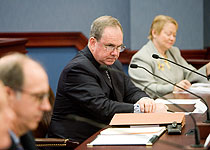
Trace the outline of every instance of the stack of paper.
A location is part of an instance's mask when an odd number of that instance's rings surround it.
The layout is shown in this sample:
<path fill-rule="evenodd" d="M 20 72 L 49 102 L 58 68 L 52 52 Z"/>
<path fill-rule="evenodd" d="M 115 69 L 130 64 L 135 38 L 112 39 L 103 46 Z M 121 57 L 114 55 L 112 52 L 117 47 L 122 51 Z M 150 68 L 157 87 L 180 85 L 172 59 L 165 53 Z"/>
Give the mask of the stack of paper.
<path fill-rule="evenodd" d="M 89 145 L 93 146 L 96 145 L 152 145 L 162 134 L 166 129 L 165 127 L 150 127 L 146 128 L 109 128 L 102 131 L 101 132 L 96 138 L 95 140 L 88 144 Z"/>
<path fill-rule="evenodd" d="M 210 84 L 208 83 L 196 83 L 192 84 L 192 86 L 188 89 L 187 90 L 191 92 L 198 93 L 209 93 L 210 91 Z M 183 91 L 179 92 L 181 91 L 177 92 L 172 92 L 175 93 L 187 93 L 189 92 Z"/>
<path fill-rule="evenodd" d="M 161 99 L 156 99 L 155 102 L 157 103 L 172 104 L 194 104 L 195 109 L 194 110 L 192 113 L 205 113 L 207 109 L 206 105 L 202 102 L 201 101 L 200 99 L 169 99 L 165 100 Z"/>

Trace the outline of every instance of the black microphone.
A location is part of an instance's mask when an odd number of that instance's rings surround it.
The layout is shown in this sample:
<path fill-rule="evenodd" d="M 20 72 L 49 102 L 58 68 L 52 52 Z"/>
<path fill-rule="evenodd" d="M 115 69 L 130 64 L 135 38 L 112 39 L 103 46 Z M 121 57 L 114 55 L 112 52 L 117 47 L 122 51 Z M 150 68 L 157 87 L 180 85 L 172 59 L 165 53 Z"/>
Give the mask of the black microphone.
<path fill-rule="evenodd" d="M 106 65 L 100 65 L 99 69 L 106 71 L 106 70 L 120 73 L 121 74 L 128 77 L 125 73 L 126 72 L 124 72 L 120 70 L 109 67 Z"/>
<path fill-rule="evenodd" d="M 193 95 L 197 97 L 203 101 L 207 108 L 206 114 L 207 118 L 205 122 L 206 123 L 210 123 L 210 114 L 208 105 L 204 99 L 200 96 L 194 93 L 179 86 L 174 83 L 171 82 L 161 77 L 154 74 L 147 69 L 141 66 L 139 66 L 136 64 L 132 64 L 131 63 L 130 68 L 141 68 L 145 70 L 149 73 L 158 78 L 159 78 L 164 81 L 177 87 Z"/>
<path fill-rule="evenodd" d="M 196 121 L 193 115 L 190 112 L 189 116 L 190 115 L 193 121 L 194 125 L 195 141 L 195 145 L 192 145 L 192 147 L 203 147 L 202 143 L 201 145 L 200 142 L 200 135 L 199 130 L 197 126 Z M 103 70 L 107 70 L 117 72 L 123 75 L 128 76 L 125 73 L 119 70 L 111 68 L 105 65 L 101 65 L 99 68 Z M 160 95 L 158 94 L 152 90 L 148 88 L 150 90 L 154 93 L 157 94 L 158 97 L 161 98 L 159 97 L 163 98 L 163 99 L 168 101 L 176 107 L 180 109 L 185 112 L 187 112 L 187 110 L 181 107 L 177 104 L 176 104 L 162 96 L 158 96 Z M 181 148 L 183 148 L 183 146 L 169 142 L 162 140 L 161 141 L 161 142 L 166 144 Z M 131 69 L 132 68 L 136 68 L 141 67 L 135 64 L 130 64 Z M 145 69 L 144 67 L 141 68 Z M 157 75 L 152 74 L 155 76 Z M 153 74 L 150 72 L 149 72 L 149 73 Z"/>
<path fill-rule="evenodd" d="M 209 108 L 205 100 L 201 97 L 181 87 L 161 77 L 154 74 L 147 69 L 141 66 L 139 66 L 136 64 L 130 64 L 130 68 L 141 68 L 143 69 L 154 76 L 161 79 L 162 80 L 179 88 L 199 98 L 204 102 L 207 107 L 207 120 L 205 122 L 209 123 L 210 122 L 209 115 Z M 199 130 L 196 123 L 195 118 L 191 115 L 189 116 L 191 116 L 194 123 L 195 130 L 194 128 L 195 134 L 195 145 L 192 145 L 192 147 L 203 147 L 200 143 L 200 137 Z"/>
<path fill-rule="evenodd" d="M 100 67 L 98 67 L 102 70 L 108 70 L 108 66 L 106 65 L 100 65 Z"/>
<path fill-rule="evenodd" d="M 201 76 L 207 79 L 208 81 L 210 79 L 210 75 L 208 76 L 206 76 L 200 73 L 186 67 L 174 62 L 170 60 L 165 58 L 159 57 L 159 55 L 155 54 L 153 54 L 152 57 L 156 59 L 162 59 L 170 62 L 178 66 L 188 70 Z"/>
<path fill-rule="evenodd" d="M 195 141 L 195 145 L 191 145 L 194 147 L 202 147 L 204 146 L 200 144 L 200 135 L 199 130 L 197 126 L 196 121 L 193 115 L 191 114 L 189 114 L 191 117 L 193 121 L 194 125 Z M 123 72 L 119 70 L 111 68 L 105 65 L 101 65 L 99 68 L 103 70 L 107 70 L 117 72 L 121 74 L 126 76 L 127 75 Z M 187 110 L 186 110 L 178 105 L 179 104 L 176 104 L 162 96 L 160 96 L 155 92 L 153 93 L 157 94 L 158 97 L 162 97 L 164 99 L 168 101 L 175 106 L 185 112 L 187 112 Z M 168 142 L 167 141 L 161 140 L 161 142 L 166 144 L 181 148 L 183 148 L 183 146 Z M 136 68 L 141 67 L 135 64 L 130 64 L 131 69 L 132 68 Z M 148 89 L 152 91 L 152 90 L 148 88 Z M 143 66 L 142 68 L 144 69 Z"/>

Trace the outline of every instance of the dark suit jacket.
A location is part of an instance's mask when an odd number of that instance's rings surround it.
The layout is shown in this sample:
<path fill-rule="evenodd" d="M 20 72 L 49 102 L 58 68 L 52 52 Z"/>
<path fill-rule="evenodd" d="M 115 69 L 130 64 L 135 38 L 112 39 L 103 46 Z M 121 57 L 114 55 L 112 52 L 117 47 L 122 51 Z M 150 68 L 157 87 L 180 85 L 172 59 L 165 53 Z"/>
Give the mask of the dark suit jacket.
<path fill-rule="evenodd" d="M 82 142 L 94 133 L 100 129 L 87 123 L 70 119 L 66 115 L 73 114 L 90 119 L 103 124 L 109 124 L 110 121 L 115 113 L 130 113 L 134 111 L 133 104 L 137 102 L 141 97 L 148 97 L 144 92 L 134 86 L 134 84 L 130 81 L 129 77 L 124 74 L 121 63 L 117 60 L 110 68 L 114 69 L 119 71 L 110 70 L 110 76 L 112 81 L 113 87 L 110 83 L 109 80 L 104 72 L 104 70 L 100 68 L 100 64 L 96 62 L 89 49 L 86 47 L 84 50 L 80 51 L 78 55 L 67 65 L 61 73 L 57 89 L 56 98 L 52 117 L 50 126 L 49 137 L 54 137 L 69 138 L 76 141 Z"/>
<path fill-rule="evenodd" d="M 22 146 L 23 146 L 24 150 L 36 150 L 36 148 L 34 138 L 31 132 L 29 132 L 24 135 L 20 137 L 20 141 Z M 14 142 L 12 138 L 12 146 L 8 149 L 11 150 L 17 150 L 17 144 L 16 146 Z"/>

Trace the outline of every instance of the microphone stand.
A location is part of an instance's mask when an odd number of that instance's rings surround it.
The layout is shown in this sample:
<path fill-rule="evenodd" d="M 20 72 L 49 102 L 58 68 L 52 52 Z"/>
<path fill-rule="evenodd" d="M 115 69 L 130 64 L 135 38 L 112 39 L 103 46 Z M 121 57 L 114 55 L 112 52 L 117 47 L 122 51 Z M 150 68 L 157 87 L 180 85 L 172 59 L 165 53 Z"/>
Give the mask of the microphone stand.
<path fill-rule="evenodd" d="M 199 75 L 205 78 L 207 78 L 208 81 L 210 78 L 210 76 L 206 76 L 200 73 L 186 67 L 172 61 L 168 59 L 160 57 L 156 54 L 153 54 L 152 57 L 156 59 L 162 59 L 170 62 L 176 65 L 178 65 L 178 66 L 190 71 Z"/>
<path fill-rule="evenodd" d="M 210 113 L 208 105 L 204 99 L 200 96 L 196 94 L 194 94 L 194 93 L 179 86 L 174 83 L 171 82 L 161 77 L 154 74 L 147 69 L 141 66 L 139 66 L 135 64 L 131 64 L 130 67 L 133 68 L 141 68 L 145 70 L 149 73 L 158 78 L 159 78 L 164 81 L 177 87 L 195 96 L 196 97 L 197 97 L 202 100 L 207 107 L 207 109 L 206 113 L 207 119 L 203 122 L 207 123 L 210 123 Z"/>
<path fill-rule="evenodd" d="M 200 143 L 200 136 L 199 129 L 196 124 L 196 121 L 194 117 L 190 112 L 189 115 L 193 121 L 194 125 L 195 125 L 194 128 L 195 128 L 194 130 L 194 134 L 198 134 L 196 135 L 195 136 L 195 141 L 196 141 L 195 143 L 197 144 L 192 145 L 192 147 L 199 148 L 204 146 L 201 144 Z M 169 100 L 163 96 L 161 96 L 156 92 L 152 90 L 149 88 L 146 89 L 156 94 L 158 98 L 161 98 L 168 101 L 176 107 L 185 112 L 189 112 L 187 110 L 175 103 Z M 160 140 L 159 138 L 159 141 L 164 144 L 165 144 L 181 149 L 187 149 L 181 145 L 170 142 L 164 140 Z M 172 111 L 171 111 L 171 112 L 175 113 Z M 144 86 L 143 84 L 142 86 Z"/>
<path fill-rule="evenodd" d="M 190 93 L 191 94 L 199 98 L 204 102 L 207 107 L 208 108 L 208 105 L 207 104 L 203 98 L 183 88 L 163 78 L 154 74 L 147 69 L 141 66 L 139 66 L 135 64 L 131 64 L 130 67 L 133 68 L 141 68 L 143 69 L 154 76 L 161 79 L 162 80 L 179 88 Z M 200 142 L 200 137 L 199 130 L 196 123 L 195 118 L 191 115 L 189 116 L 191 116 L 194 123 L 195 130 L 194 128 L 195 136 L 195 144 L 191 146 L 196 148 L 203 147 L 202 143 L 201 145 Z M 207 108 L 207 120 L 205 121 L 209 121 L 209 108 L 208 110 Z M 182 109 L 183 111 L 183 108 Z"/>

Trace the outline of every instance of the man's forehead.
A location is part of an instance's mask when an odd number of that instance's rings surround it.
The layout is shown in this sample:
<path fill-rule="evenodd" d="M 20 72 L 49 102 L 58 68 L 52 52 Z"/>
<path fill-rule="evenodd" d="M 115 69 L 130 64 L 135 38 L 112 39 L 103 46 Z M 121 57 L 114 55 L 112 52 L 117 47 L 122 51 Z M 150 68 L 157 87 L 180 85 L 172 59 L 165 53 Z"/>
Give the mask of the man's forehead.
<path fill-rule="evenodd" d="M 25 87 L 38 88 L 42 86 L 46 88 L 47 87 L 49 86 L 48 82 L 48 78 L 46 73 L 42 67 L 37 63 L 32 61 L 28 61 L 26 64 L 25 63 L 23 68 L 24 74 L 24 85 Z"/>
<path fill-rule="evenodd" d="M 101 37 L 101 41 L 104 42 L 106 42 L 108 44 L 121 45 L 123 42 L 123 34 L 121 30 L 118 26 L 114 27 L 106 27 Z"/>

